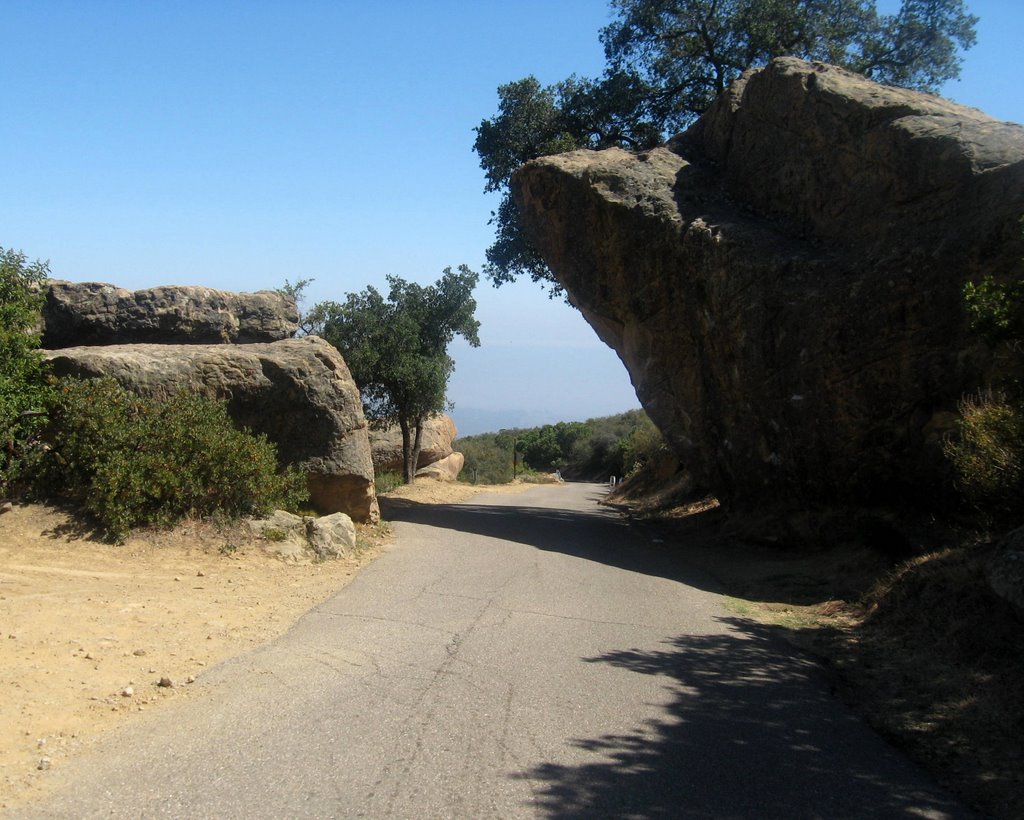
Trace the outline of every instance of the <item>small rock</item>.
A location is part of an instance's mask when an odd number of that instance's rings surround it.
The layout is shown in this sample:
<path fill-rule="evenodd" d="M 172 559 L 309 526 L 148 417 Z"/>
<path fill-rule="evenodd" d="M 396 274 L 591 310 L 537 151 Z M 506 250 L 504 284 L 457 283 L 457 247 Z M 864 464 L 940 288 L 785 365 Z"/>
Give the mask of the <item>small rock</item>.
<path fill-rule="evenodd" d="M 2 501 L 0 504 L 0 514 L 11 512 L 13 509 L 13 503 L 10 501 Z"/>
<path fill-rule="evenodd" d="M 345 555 L 356 545 L 356 534 L 354 524 L 348 515 L 340 512 L 314 519 L 308 519 L 306 523 L 306 535 L 310 546 L 319 558 L 333 558 Z"/>
<path fill-rule="evenodd" d="M 134 690 L 132 686 L 126 686 L 120 693 L 122 697 L 131 698 L 134 694 Z"/>
<path fill-rule="evenodd" d="M 157 684 L 158 687 L 167 688 L 173 688 L 174 684 L 172 680 L 168 677 L 165 676 L 160 678 Z"/>
<path fill-rule="evenodd" d="M 197 571 L 197 577 L 205 577 L 205 573 L 204 572 L 200 570 L 201 571 Z"/>
<path fill-rule="evenodd" d="M 141 648 L 139 649 L 134 650 L 132 654 L 135 656 L 140 656 L 138 657 L 144 656 L 147 654 L 146 650 Z"/>
<path fill-rule="evenodd" d="M 185 679 L 186 684 L 190 684 L 194 683 L 196 679 L 194 675 L 190 675 Z"/>
<path fill-rule="evenodd" d="M 37 769 L 41 771 L 45 771 L 51 768 L 51 759 L 48 757 L 44 757 L 39 760 L 37 765 Z"/>

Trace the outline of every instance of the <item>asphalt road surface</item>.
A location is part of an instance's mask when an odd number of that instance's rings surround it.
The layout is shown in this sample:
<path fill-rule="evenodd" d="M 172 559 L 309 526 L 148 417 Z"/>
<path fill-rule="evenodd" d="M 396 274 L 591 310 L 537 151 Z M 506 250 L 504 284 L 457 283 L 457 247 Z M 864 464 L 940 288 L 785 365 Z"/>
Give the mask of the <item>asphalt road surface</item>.
<path fill-rule="evenodd" d="M 201 679 L 212 693 L 141 718 L 105 741 L 98 752 L 53 772 L 59 788 L 51 802 L 16 813 L 16 817 L 237 818 L 734 817 L 738 818 L 961 817 L 970 815 L 850 714 L 831 694 L 827 675 L 764 627 L 728 614 L 710 581 L 686 569 L 667 548 L 596 504 L 601 486 L 567 485 L 439 507 L 392 504 L 387 516 L 396 521 L 397 543 L 347 587 L 303 618 L 279 641 L 208 671 Z"/>

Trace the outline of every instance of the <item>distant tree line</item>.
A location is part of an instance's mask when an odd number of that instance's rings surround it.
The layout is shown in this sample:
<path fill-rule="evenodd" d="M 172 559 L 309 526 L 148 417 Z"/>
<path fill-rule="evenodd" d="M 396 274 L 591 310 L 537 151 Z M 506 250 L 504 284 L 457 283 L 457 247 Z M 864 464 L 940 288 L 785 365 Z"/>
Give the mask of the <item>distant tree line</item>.
<path fill-rule="evenodd" d="M 513 475 L 559 471 L 564 478 L 582 480 L 606 480 L 611 476 L 623 477 L 638 469 L 665 446 L 660 433 L 643 410 L 632 410 L 621 414 L 578 422 L 562 422 L 530 428 L 517 428 L 459 438 L 454 447 L 465 456 L 467 462 L 459 479 L 484 483 L 505 483 L 513 479 Z"/>

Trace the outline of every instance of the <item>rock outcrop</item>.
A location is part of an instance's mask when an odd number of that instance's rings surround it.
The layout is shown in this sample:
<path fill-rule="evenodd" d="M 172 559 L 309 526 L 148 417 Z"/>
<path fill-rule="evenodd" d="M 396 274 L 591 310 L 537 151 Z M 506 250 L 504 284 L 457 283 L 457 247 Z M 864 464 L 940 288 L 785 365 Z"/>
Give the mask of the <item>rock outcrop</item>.
<path fill-rule="evenodd" d="M 316 518 L 296 515 L 282 510 L 276 510 L 266 519 L 255 519 L 247 521 L 250 532 L 264 539 L 263 549 L 284 559 L 299 562 L 330 559 L 346 556 L 356 545 L 356 529 L 350 517 L 340 512 Z"/>
<path fill-rule="evenodd" d="M 109 375 L 131 391 L 144 395 L 161 395 L 186 387 L 226 401 L 229 414 L 238 423 L 266 436 L 277 445 L 282 463 L 295 465 L 307 473 L 312 503 L 322 513 L 345 512 L 358 522 L 380 518 L 374 491 L 374 475 L 366 424 L 358 390 L 342 357 L 330 344 L 314 336 L 262 344 L 230 345 L 117 345 L 69 348 L 46 353 L 57 374 L 91 378 Z"/>
<path fill-rule="evenodd" d="M 423 429 L 418 467 L 422 468 L 448 457 L 453 453 L 452 445 L 457 435 L 457 429 L 453 420 L 447 415 L 439 414 L 430 418 Z M 378 430 L 371 429 L 369 434 L 374 466 L 379 471 L 401 471 L 403 467 L 403 452 L 401 430 L 397 425 Z"/>
<path fill-rule="evenodd" d="M 415 476 L 431 478 L 441 481 L 456 481 L 465 464 L 465 456 L 458 452 L 453 452 L 445 458 L 433 462 L 417 471 Z"/>
<path fill-rule="evenodd" d="M 946 484 L 939 444 L 960 396 L 981 382 L 988 354 L 967 335 L 962 293 L 966 279 L 1007 269 L 1023 256 L 1018 219 L 1024 211 L 1024 128 L 931 96 L 877 85 L 835 67 L 782 58 L 741 78 L 692 128 L 663 147 L 637 156 L 620 150 L 574 152 L 529 162 L 513 176 L 512 190 L 529 236 L 587 320 L 624 361 L 643 405 L 698 481 L 734 509 L 777 504 L 790 507 L 937 501 Z"/>
<path fill-rule="evenodd" d="M 75 346 L 144 343 L 171 344 L 262 343 L 293 337 L 299 324 L 295 302 L 275 292 L 236 293 L 195 286 L 172 286 L 130 291 L 107 284 L 52 281 L 48 284 L 43 313 L 42 345 L 50 350 Z"/>

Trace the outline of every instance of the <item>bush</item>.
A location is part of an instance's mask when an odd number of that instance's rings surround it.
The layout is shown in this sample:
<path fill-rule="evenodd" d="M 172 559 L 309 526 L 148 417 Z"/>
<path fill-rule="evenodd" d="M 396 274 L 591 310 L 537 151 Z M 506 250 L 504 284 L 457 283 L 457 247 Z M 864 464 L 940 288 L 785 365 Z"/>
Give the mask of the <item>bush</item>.
<path fill-rule="evenodd" d="M 405 484 L 401 473 L 396 471 L 386 471 L 375 474 L 375 490 L 378 495 L 390 492 Z"/>
<path fill-rule="evenodd" d="M 513 480 L 511 438 L 507 443 L 497 435 L 488 433 L 459 439 L 455 448 L 465 456 L 464 466 L 459 476 L 459 480 L 472 483 L 493 484 L 507 483 Z"/>
<path fill-rule="evenodd" d="M 626 477 L 637 474 L 644 466 L 650 464 L 667 451 L 667 446 L 659 429 L 645 416 L 636 428 L 631 431 L 625 439 L 622 446 L 623 452 L 623 466 Z"/>
<path fill-rule="evenodd" d="M 49 276 L 46 263 L 28 264 L 22 253 L 0 248 L 0 495 L 23 473 L 26 446 L 44 424 L 40 412 L 46 400 L 47 387 L 42 359 L 38 351 L 40 315 L 43 299 L 41 287 Z"/>
<path fill-rule="evenodd" d="M 961 490 L 985 515 L 995 520 L 1014 524 L 1019 522 L 1024 512 L 1024 413 L 1019 402 L 1010 401 L 1002 392 L 986 391 L 975 396 L 967 397 L 960 402 L 959 435 L 945 444 L 945 453 L 955 466 Z"/>
<path fill-rule="evenodd" d="M 98 520 L 112 540 L 122 541 L 135 526 L 171 525 L 189 516 L 224 516 L 230 518 L 264 514 L 275 508 L 294 508 L 307 497 L 304 475 L 292 468 L 279 473 L 275 447 L 265 438 L 234 427 L 223 403 L 184 391 L 164 400 L 134 396 L 110 379 L 84 381 L 69 379 L 60 383 L 49 408 L 49 437 L 52 446 L 38 481 L 42 488 L 63 492 L 82 503 Z"/>

